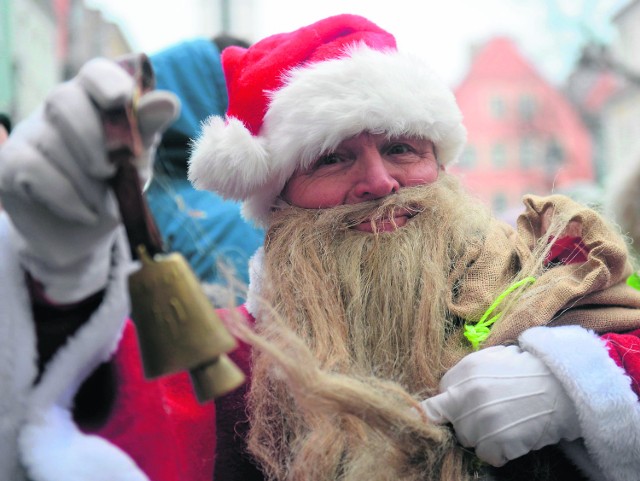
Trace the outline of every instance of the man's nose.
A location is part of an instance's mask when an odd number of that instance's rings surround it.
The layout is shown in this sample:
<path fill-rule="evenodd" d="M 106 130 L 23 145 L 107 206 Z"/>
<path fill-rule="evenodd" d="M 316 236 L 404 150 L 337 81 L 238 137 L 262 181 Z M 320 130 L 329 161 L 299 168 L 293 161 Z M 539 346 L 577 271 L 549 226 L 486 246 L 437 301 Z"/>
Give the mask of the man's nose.
<path fill-rule="evenodd" d="M 381 198 L 398 191 L 400 187 L 400 183 L 392 171 L 392 165 L 388 163 L 378 151 L 369 150 L 358 157 L 357 161 L 358 165 L 356 171 L 357 176 L 353 191 L 356 202 Z"/>

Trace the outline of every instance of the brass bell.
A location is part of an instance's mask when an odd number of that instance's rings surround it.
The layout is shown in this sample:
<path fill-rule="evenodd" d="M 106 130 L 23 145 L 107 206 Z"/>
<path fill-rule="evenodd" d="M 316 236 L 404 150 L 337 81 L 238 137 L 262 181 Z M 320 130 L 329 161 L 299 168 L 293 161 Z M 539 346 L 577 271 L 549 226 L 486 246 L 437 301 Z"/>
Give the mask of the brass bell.
<path fill-rule="evenodd" d="M 244 373 L 232 362 L 226 354 L 222 354 L 211 362 L 197 367 L 190 370 L 190 377 L 197 399 L 201 402 L 219 397 L 233 390 L 243 383 L 245 379 Z"/>
<path fill-rule="evenodd" d="M 192 270 L 180 253 L 157 254 L 151 259 L 143 245 L 136 249 L 143 266 L 129 277 L 129 286 L 132 308 L 132 317 L 137 329 L 140 348 L 146 377 L 153 378 L 183 370 L 190 370 L 192 382 L 199 401 L 204 402 L 233 390 L 244 382 L 244 374 L 225 354 L 236 347 L 236 341 L 229 333 L 220 320 Z"/>

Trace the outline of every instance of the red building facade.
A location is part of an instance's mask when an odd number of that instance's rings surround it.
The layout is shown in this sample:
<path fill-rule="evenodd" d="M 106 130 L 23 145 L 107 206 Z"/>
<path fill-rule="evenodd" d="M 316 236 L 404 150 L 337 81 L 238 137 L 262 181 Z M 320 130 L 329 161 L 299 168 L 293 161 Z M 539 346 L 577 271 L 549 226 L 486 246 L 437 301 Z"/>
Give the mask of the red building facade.
<path fill-rule="evenodd" d="M 543 195 L 569 189 L 573 186 L 593 182 L 595 174 L 592 152 L 592 138 L 578 114 L 564 95 L 541 77 L 530 63 L 521 55 L 513 42 L 506 38 L 499 37 L 491 40 L 477 53 L 467 75 L 454 92 L 464 116 L 468 134 L 467 147 L 459 162 L 450 170 L 461 176 L 466 186 L 481 199 L 491 205 L 496 213 L 508 216 L 509 212 L 522 209 L 521 197 L 528 193 Z"/>

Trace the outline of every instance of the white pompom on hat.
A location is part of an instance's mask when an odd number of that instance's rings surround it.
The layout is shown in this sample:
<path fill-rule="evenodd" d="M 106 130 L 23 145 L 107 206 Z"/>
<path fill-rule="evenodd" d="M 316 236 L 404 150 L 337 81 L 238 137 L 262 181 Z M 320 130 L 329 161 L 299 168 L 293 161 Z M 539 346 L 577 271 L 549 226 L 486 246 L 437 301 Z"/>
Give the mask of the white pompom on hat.
<path fill-rule="evenodd" d="M 292 32 L 270 36 L 246 49 L 231 46 L 223 51 L 222 58 L 229 97 L 226 119 L 211 117 L 204 123 L 201 135 L 194 145 L 189 167 L 189 178 L 197 188 L 215 191 L 224 197 L 243 201 L 243 216 L 266 228 L 272 210 L 287 181 L 297 169 L 309 167 L 320 155 L 336 148 L 340 142 L 365 131 L 394 135 L 411 135 L 429 139 L 434 143 L 439 162 L 443 165 L 453 162 L 464 147 L 466 131 L 462 124 L 462 116 L 451 91 L 438 76 L 417 57 L 398 52 L 394 37 L 366 19 L 355 15 L 337 15 Z"/>

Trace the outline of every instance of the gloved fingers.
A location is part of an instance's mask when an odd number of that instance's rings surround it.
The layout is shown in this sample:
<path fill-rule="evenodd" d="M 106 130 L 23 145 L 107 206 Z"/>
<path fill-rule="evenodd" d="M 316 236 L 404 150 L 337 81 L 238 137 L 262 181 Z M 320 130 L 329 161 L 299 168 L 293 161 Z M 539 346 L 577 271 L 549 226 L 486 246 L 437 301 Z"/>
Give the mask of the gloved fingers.
<path fill-rule="evenodd" d="M 499 345 L 486 348 L 469 354 L 462 358 L 459 362 L 446 372 L 440 382 L 440 390 L 443 392 L 459 384 L 477 376 L 481 376 L 489 372 L 488 367 L 497 366 L 503 366 L 504 358 L 510 356 L 514 350 L 519 351 L 518 346 L 505 346 Z"/>
<path fill-rule="evenodd" d="M 157 146 L 160 142 L 162 133 L 167 129 L 179 114 L 180 104 L 178 97 L 167 91 L 151 91 L 140 98 L 136 108 L 138 128 L 144 149 L 143 153 L 132 160 L 133 164 L 137 169 L 143 190 L 147 187 L 151 179 L 154 158 Z"/>
<path fill-rule="evenodd" d="M 497 467 L 501 467 L 509 461 L 525 454 L 529 451 L 526 450 L 519 454 L 517 452 L 511 453 L 515 456 L 508 458 L 502 450 L 502 446 L 487 442 L 488 443 L 482 443 L 475 447 L 475 453 L 478 458 L 491 465 Z"/>
<path fill-rule="evenodd" d="M 98 251 L 101 258 L 109 258 L 109 249 L 100 247 L 112 239 L 117 222 L 112 219 L 104 219 L 96 225 L 89 228 L 85 225 L 55 216 L 42 204 L 31 202 L 27 203 L 13 195 L 3 196 L 3 206 L 10 215 L 20 239 L 17 244 L 25 266 L 38 280 L 45 281 L 48 275 L 52 279 L 59 275 L 77 282 L 76 275 L 66 275 L 78 269 L 84 269 L 83 265 Z M 35 262 L 41 268 L 33 268 Z"/>
<path fill-rule="evenodd" d="M 422 401 L 420 405 L 423 410 L 431 422 L 438 424 L 443 424 L 452 423 L 457 438 L 460 444 L 465 447 L 471 447 L 475 444 L 472 438 L 468 437 L 468 430 L 457 430 L 456 417 L 461 410 L 460 404 L 451 393 L 447 391 Z"/>
<path fill-rule="evenodd" d="M 51 129 L 57 131 L 62 141 L 63 148 L 55 149 L 48 145 L 47 157 L 64 171 L 70 172 L 79 171 L 85 175 L 98 179 L 106 179 L 111 177 L 115 174 L 116 168 L 107 158 L 106 147 L 103 127 L 98 111 L 87 93 L 78 82 L 70 81 L 56 87 L 47 98 L 45 105 L 45 120 L 49 125 Z"/>
<path fill-rule="evenodd" d="M 72 159 L 52 156 L 52 160 L 67 163 L 74 162 L 85 174 L 98 179 L 105 179 L 114 176 L 117 167 L 110 162 L 107 157 L 103 125 L 99 111 L 123 107 L 131 103 L 136 82 L 123 68 L 114 62 L 103 58 L 96 58 L 86 63 L 74 79 L 59 86 L 48 96 L 45 106 L 45 114 L 48 121 L 59 130 L 61 135 L 72 154 Z"/>
<path fill-rule="evenodd" d="M 84 224 L 92 225 L 98 222 L 98 215 L 87 207 L 85 201 L 80 197 L 68 178 L 43 157 L 41 153 L 28 143 L 16 141 L 7 143 L 2 150 L 0 174 L 0 192 L 2 196 L 4 206 L 13 217 L 22 215 L 21 204 L 39 204 L 43 210 L 47 210 L 64 219 Z"/>
<path fill-rule="evenodd" d="M 421 406 L 431 421 L 442 424 L 451 422 L 458 441 L 462 446 L 469 448 L 475 448 L 476 455 L 485 462 L 497 467 L 504 465 L 508 461 L 528 453 L 532 448 L 526 448 L 517 436 L 505 443 L 504 433 L 509 430 L 497 425 L 487 424 L 481 420 L 465 418 L 461 421 L 454 419 L 455 415 L 449 409 L 454 401 L 449 393 L 443 393 L 421 402 Z M 486 432 L 488 428 L 490 432 Z"/>
<path fill-rule="evenodd" d="M 506 383 L 510 380 L 529 378 L 533 380 L 538 377 L 544 377 L 550 374 L 548 367 L 540 360 L 526 351 L 522 351 L 519 346 L 510 345 L 508 346 L 493 346 L 467 355 L 444 375 L 440 383 L 440 390 L 444 391 L 470 383 L 477 385 L 480 390 L 483 383 L 498 383 L 502 381 Z"/>
<path fill-rule="evenodd" d="M 420 402 L 420 406 L 431 422 L 438 424 L 445 424 L 451 421 L 450 416 L 446 408 L 450 401 L 450 395 L 445 392 L 432 397 Z"/>
<path fill-rule="evenodd" d="M 147 148 L 153 144 L 157 136 L 165 131 L 178 116 L 180 109 L 180 101 L 176 95 L 167 91 L 158 90 L 149 92 L 141 97 L 136 106 L 136 111 L 138 126 L 143 144 Z"/>
<path fill-rule="evenodd" d="M 135 80 L 120 66 L 115 62 L 102 58 L 95 58 L 83 65 L 77 76 L 77 80 L 91 98 L 95 101 L 99 108 L 107 110 L 124 106 L 132 100 L 135 84 Z"/>
<path fill-rule="evenodd" d="M 557 442 L 545 441 L 544 431 L 539 424 L 526 424 L 519 430 L 501 429 L 489 434 L 484 434 L 475 444 L 475 452 L 478 457 L 484 461 L 494 466 L 499 467 L 532 451 Z"/>

